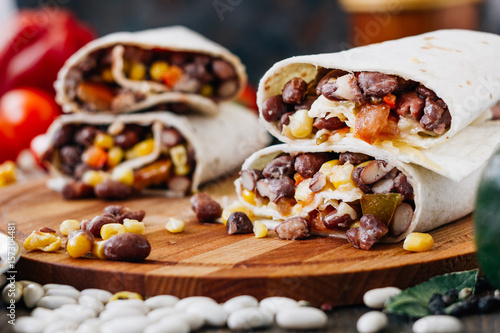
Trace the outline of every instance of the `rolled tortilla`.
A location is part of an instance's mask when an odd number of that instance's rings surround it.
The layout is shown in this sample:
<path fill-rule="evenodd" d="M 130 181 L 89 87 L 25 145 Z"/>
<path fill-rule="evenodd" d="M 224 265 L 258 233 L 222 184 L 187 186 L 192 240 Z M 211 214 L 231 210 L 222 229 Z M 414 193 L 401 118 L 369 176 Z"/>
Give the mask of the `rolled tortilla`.
<path fill-rule="evenodd" d="M 237 57 L 225 48 L 182 26 L 174 26 L 135 32 L 120 32 L 111 34 L 90 42 L 69 58 L 60 71 L 54 85 L 56 90 L 56 100 L 66 113 L 85 112 L 103 112 L 126 113 L 147 109 L 158 110 L 158 104 L 170 110 L 176 105 L 181 104 L 192 110 L 208 114 L 216 114 L 218 110 L 217 102 L 230 100 L 238 96 L 246 84 L 247 78 L 244 66 Z M 219 60 L 233 71 L 224 78 L 215 75 L 212 66 L 214 60 Z M 158 75 L 164 79 L 154 80 L 151 76 L 151 67 L 157 59 L 166 64 Z M 175 62 L 178 71 L 173 71 L 170 79 L 171 85 L 167 85 L 163 72 L 167 66 L 172 69 Z M 192 77 L 200 74 L 200 70 L 210 77 L 194 82 Z M 190 70 L 186 72 L 184 65 L 193 64 Z M 86 83 L 91 82 L 92 86 L 79 86 L 82 82 Z M 180 79 L 175 77 L 179 72 L 180 67 L 182 72 Z M 216 95 L 219 90 L 223 91 L 223 95 Z M 132 58 L 127 60 L 127 54 Z"/>
<path fill-rule="evenodd" d="M 494 34 L 464 30 L 441 30 L 416 36 L 351 49 L 343 52 L 293 57 L 280 61 L 270 68 L 260 81 L 257 97 L 261 117 L 270 133 L 282 142 L 313 145 L 323 143 L 331 144 L 345 137 L 357 136 L 374 145 L 383 146 L 384 141 L 421 148 L 427 148 L 441 144 L 447 141 L 471 123 L 500 99 L 500 64 L 497 60 L 497 55 L 500 51 L 500 37 Z M 410 114 L 402 116 L 394 112 L 400 97 L 398 91 L 382 96 L 375 96 L 373 91 L 366 93 L 374 86 L 360 87 L 363 96 L 356 95 L 349 88 L 349 84 L 357 85 L 360 81 L 359 75 L 363 72 L 378 73 L 398 76 L 398 88 L 402 79 L 414 81 L 433 91 L 437 96 L 431 98 L 429 104 L 424 94 L 417 95 L 426 103 L 425 107 L 448 110 L 452 122 L 446 126 L 445 116 L 437 117 L 443 124 L 434 131 L 424 130 L 417 118 L 427 115 L 426 108 L 414 117 Z M 316 78 L 318 74 L 323 75 L 332 70 L 341 70 L 331 75 L 339 88 L 330 93 L 338 97 L 336 101 L 325 97 L 325 91 L 309 106 L 302 106 L 300 102 L 293 107 L 289 104 L 279 111 L 278 116 L 285 112 L 295 112 L 295 118 L 289 118 L 290 123 L 285 125 L 281 131 L 279 127 L 279 120 L 265 121 L 263 106 L 266 100 L 274 95 L 281 95 L 285 84 L 294 78 L 300 78 L 309 84 L 308 95 L 314 98 L 316 85 L 321 77 Z M 386 113 L 377 135 L 367 138 L 365 129 L 375 122 L 374 118 L 366 117 L 363 124 L 360 120 L 368 112 L 363 111 L 363 105 L 377 105 L 387 107 L 381 114 L 392 107 L 389 118 Z M 312 124 L 296 109 L 305 109 L 309 118 L 326 118 L 337 117 L 348 126 L 344 129 L 326 130 L 313 127 L 312 133 L 304 129 Z M 399 133 L 395 134 L 389 130 L 391 117 L 397 122 Z M 417 86 L 410 86 L 408 92 L 416 92 Z M 289 133 L 293 125 L 297 128 L 295 134 Z M 392 95 L 397 96 L 396 101 L 391 100 Z M 362 98 L 356 102 L 350 101 Z"/>
<path fill-rule="evenodd" d="M 215 118 L 199 115 L 181 116 L 164 112 L 157 112 L 123 115 L 102 114 L 90 115 L 82 113 L 60 116 L 51 126 L 45 136 L 45 147 L 39 149 L 39 154 L 44 156 L 55 176 L 67 180 L 82 181 L 83 176 L 76 171 L 77 165 L 83 165 L 84 172 L 93 168 L 104 172 L 104 179 L 109 178 L 116 169 L 132 169 L 135 175 L 134 182 L 131 186 L 143 192 L 164 195 L 171 197 L 179 197 L 198 190 L 200 184 L 213 180 L 238 168 L 247 156 L 268 144 L 270 137 L 260 124 L 257 117 L 249 110 L 235 103 L 221 103 L 220 112 Z M 71 168 L 66 168 L 61 153 L 64 146 L 73 146 L 84 156 L 92 147 L 99 146 L 107 153 L 108 161 L 102 167 L 85 165 L 85 157 L 78 158 Z M 116 165 L 109 165 L 111 146 L 117 147 L 117 135 L 124 134 L 128 124 L 145 128 L 140 141 L 127 148 L 122 148 L 123 156 Z M 84 145 L 77 143 L 78 130 L 88 125 L 94 127 L 112 138 L 111 144 L 106 144 L 104 139 L 98 145 L 95 137 L 91 143 Z M 160 160 L 166 162 L 155 169 L 163 167 L 168 169 L 164 177 L 160 176 L 156 181 L 148 179 L 147 168 Z M 179 143 L 174 143 L 174 147 L 167 147 L 162 136 L 165 129 L 173 129 L 184 139 Z M 175 175 L 189 178 L 189 188 L 182 190 L 169 188 L 168 183 Z M 61 144 L 61 129 L 72 124 L 75 128 L 66 143 Z M 138 183 L 139 177 L 154 185 L 145 187 Z M 149 140 L 150 148 L 138 146 Z M 137 176 L 142 172 L 145 176 Z M 149 174 L 155 174 L 149 169 Z"/>
<path fill-rule="evenodd" d="M 305 153 L 362 153 L 369 156 L 369 161 L 383 161 L 387 163 L 385 176 L 369 186 L 374 193 L 376 185 L 380 191 L 386 178 L 391 178 L 390 182 L 398 178 L 399 184 L 404 184 L 401 172 L 413 190 L 413 198 L 406 187 L 392 187 L 392 195 L 404 194 L 397 207 L 404 205 L 397 222 L 395 217 L 389 222 L 389 232 L 378 240 L 382 242 L 397 242 L 403 239 L 411 232 L 425 232 L 460 218 L 472 212 L 475 194 L 481 174 L 482 167 L 458 183 L 422 167 L 379 155 L 375 151 L 359 147 L 355 144 L 347 145 L 333 145 L 328 149 L 312 146 L 282 144 L 265 148 L 255 153 L 246 160 L 242 167 L 241 175 L 248 170 L 254 169 L 262 171 L 267 164 L 278 156 L 296 156 Z M 272 219 L 280 222 L 288 218 L 298 216 L 308 219 L 312 226 L 312 233 L 344 238 L 348 229 L 354 227 L 353 223 L 361 218 L 360 200 L 370 197 L 357 184 L 353 179 L 353 171 L 359 167 L 367 167 L 368 162 L 351 164 L 349 161 L 343 164 L 337 161 L 328 167 L 326 162 L 317 173 L 322 173 L 327 177 L 326 185 L 312 192 L 311 187 L 315 177 L 301 177 L 295 163 L 292 184 L 296 184 L 293 191 L 293 196 L 288 195 L 282 198 L 260 195 L 264 190 L 257 184 L 253 190 L 245 187 L 241 176 L 235 182 L 236 191 L 241 202 L 248 206 L 256 216 Z M 336 226 L 328 228 L 315 221 L 313 215 L 326 212 L 328 206 L 335 208 L 339 217 L 349 213 L 351 218 L 341 227 Z M 273 191 L 281 193 L 275 189 L 286 192 L 286 186 L 273 184 Z M 413 212 L 411 217 L 405 220 L 405 211 L 410 205 Z M 265 183 L 271 180 L 262 176 L 255 177 Z M 339 159 L 338 155 L 334 154 L 329 156 L 332 160 Z"/>

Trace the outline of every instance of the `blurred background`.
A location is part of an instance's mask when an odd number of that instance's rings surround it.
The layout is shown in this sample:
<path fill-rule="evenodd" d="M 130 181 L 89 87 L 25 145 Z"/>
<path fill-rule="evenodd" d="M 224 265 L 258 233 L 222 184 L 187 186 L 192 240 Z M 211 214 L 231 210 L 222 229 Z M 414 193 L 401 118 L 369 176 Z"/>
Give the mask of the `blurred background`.
<path fill-rule="evenodd" d="M 25 106 L 25 112 L 20 116 L 18 109 L 1 105 L 9 89 L 32 86 L 53 95 L 52 85 L 58 69 L 67 58 L 83 45 L 94 38 L 118 31 L 133 31 L 180 24 L 188 27 L 223 45 L 239 56 L 246 66 L 251 86 L 256 87 L 261 76 L 277 61 L 295 55 L 340 51 L 355 46 L 363 45 L 444 28 L 456 28 L 471 29 L 500 33 L 500 0 L 275 0 L 261 1 L 239 0 L 5 0 L 0 0 L 0 23 L 2 30 L 0 37 L 0 142 L 0 162 L 9 159 L 14 160 L 21 149 L 29 147 L 31 139 L 44 131 L 59 111 L 57 106 L 48 107 L 47 115 L 33 116 L 34 111 Z M 32 105 L 41 105 L 39 100 L 29 99 Z"/>

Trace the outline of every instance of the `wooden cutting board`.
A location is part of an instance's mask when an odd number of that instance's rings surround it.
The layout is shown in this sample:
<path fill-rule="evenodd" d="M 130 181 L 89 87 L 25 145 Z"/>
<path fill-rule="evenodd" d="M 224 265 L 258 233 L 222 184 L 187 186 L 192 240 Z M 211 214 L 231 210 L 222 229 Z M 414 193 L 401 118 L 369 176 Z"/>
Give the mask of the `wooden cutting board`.
<path fill-rule="evenodd" d="M 27 279 L 45 283 L 49 282 L 70 284 L 78 288 L 103 288 L 113 292 L 127 290 L 138 292 L 145 296 L 161 294 L 173 294 L 180 297 L 203 295 L 224 301 L 236 295 L 251 294 L 260 299 L 269 296 L 284 296 L 307 300 L 316 305 L 327 303 L 338 305 L 361 303 L 363 293 L 372 288 L 387 286 L 409 287 L 438 274 L 476 268 L 472 217 L 468 216 L 454 223 L 431 232 L 436 244 L 430 252 L 411 253 L 402 249 L 402 244 L 377 244 L 369 251 L 355 249 L 345 240 L 319 237 L 300 241 L 279 240 L 271 230 L 267 238 L 257 239 L 252 235 L 228 235 L 223 224 L 199 224 L 190 208 L 189 198 L 173 199 L 158 197 L 130 199 L 122 203 L 134 210 L 145 209 L 146 235 L 152 246 L 152 252 L 144 263 L 113 262 L 87 258 L 73 259 L 62 249 L 56 253 L 30 252 L 23 250 L 21 259 L 17 265 L 17 279 Z M 96 200 L 67 201 L 45 187 L 44 179 L 0 189 L 0 230 L 6 232 L 8 222 L 15 222 L 18 242 L 22 243 L 33 230 L 46 226 L 59 230 L 59 224 L 65 219 L 91 218 L 100 214 L 108 203 Z M 232 179 L 225 179 L 204 189 L 220 202 L 235 199 Z M 163 227 L 170 216 L 186 220 L 186 230 L 180 234 L 171 234 Z"/>

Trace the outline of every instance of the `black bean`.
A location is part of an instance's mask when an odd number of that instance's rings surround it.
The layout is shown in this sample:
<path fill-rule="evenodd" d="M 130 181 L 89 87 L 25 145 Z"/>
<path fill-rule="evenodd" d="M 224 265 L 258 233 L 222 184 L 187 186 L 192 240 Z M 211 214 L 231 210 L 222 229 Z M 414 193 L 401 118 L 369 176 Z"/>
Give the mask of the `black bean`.
<path fill-rule="evenodd" d="M 304 178 L 310 178 L 314 176 L 320 169 L 323 164 L 324 163 L 330 160 L 330 155 L 327 153 L 306 153 L 299 155 L 295 158 L 294 167 L 296 171 Z"/>
<path fill-rule="evenodd" d="M 130 148 L 140 141 L 139 135 L 136 131 L 128 129 L 126 129 L 121 133 L 119 134 L 114 137 L 114 144 L 119 147 L 123 149 L 128 149 Z"/>
<path fill-rule="evenodd" d="M 477 304 L 478 310 L 481 313 L 487 313 L 495 311 L 499 309 L 500 309 L 500 299 L 490 295 L 486 295 L 479 299 Z"/>
<path fill-rule="evenodd" d="M 151 252 L 151 246 L 148 240 L 142 235 L 134 233 L 124 233 L 113 236 L 104 242 L 103 247 L 103 252 L 107 259 L 114 260 L 135 262 L 144 260 Z"/>
<path fill-rule="evenodd" d="M 301 103 L 304 97 L 305 93 L 307 89 L 307 84 L 302 78 L 296 77 L 286 83 L 282 91 L 282 98 L 285 103 L 292 104 L 296 104 Z"/>
<path fill-rule="evenodd" d="M 396 76 L 390 75 L 374 72 L 361 72 L 358 76 L 358 80 L 359 86 L 365 95 L 370 96 L 382 97 L 392 92 L 396 89 L 398 85 L 398 81 Z"/>
<path fill-rule="evenodd" d="M 178 145 L 184 142 L 184 138 L 181 135 L 176 129 L 172 128 L 166 128 L 162 130 L 160 138 L 163 146 L 168 147 L 170 148 Z"/>
<path fill-rule="evenodd" d="M 434 91 L 431 90 L 427 88 L 421 84 L 419 84 L 419 85 L 416 90 L 417 90 L 417 93 L 424 99 L 429 98 L 433 100 L 437 100 L 437 96 Z"/>
<path fill-rule="evenodd" d="M 339 215 L 336 209 L 323 218 L 323 223 L 328 229 L 345 228 L 349 227 L 350 224 L 354 221 L 349 214 Z"/>
<path fill-rule="evenodd" d="M 322 118 L 315 118 L 313 123 L 313 127 L 317 128 L 319 130 L 325 129 L 329 131 L 334 131 L 342 128 L 346 126 L 346 124 L 337 117 L 333 117 L 329 118 L 324 117 Z"/>
<path fill-rule="evenodd" d="M 458 300 L 458 291 L 455 289 L 449 289 L 442 297 L 442 299 L 446 307 L 454 303 Z"/>
<path fill-rule="evenodd" d="M 81 152 L 77 147 L 73 146 L 65 146 L 60 149 L 60 153 L 61 163 L 65 165 L 73 167 L 77 165 L 81 162 Z"/>
<path fill-rule="evenodd" d="M 199 222 L 214 222 L 217 218 L 221 217 L 222 209 L 219 203 L 212 199 L 208 193 L 203 192 L 193 195 L 190 200 L 193 210 L 194 211 Z"/>
<path fill-rule="evenodd" d="M 257 181 L 263 177 L 262 172 L 256 169 L 245 169 L 240 172 L 240 177 L 242 184 L 245 189 L 249 191 L 253 191 L 256 187 L 256 185 Z"/>
<path fill-rule="evenodd" d="M 282 99 L 282 95 L 277 95 L 269 97 L 265 100 L 262 106 L 262 110 L 261 110 L 263 118 L 268 122 L 273 122 L 278 121 L 281 117 L 286 111 L 286 107 Z"/>
<path fill-rule="evenodd" d="M 70 181 L 63 186 L 62 193 L 64 199 L 68 200 L 84 198 L 90 197 L 93 195 L 93 191 L 92 187 L 89 186 L 80 181 Z"/>
<path fill-rule="evenodd" d="M 371 157 L 367 155 L 362 153 L 357 153 L 345 152 L 340 154 L 339 159 L 340 163 L 343 164 L 349 163 L 355 165 L 356 165 L 369 160 Z"/>
<path fill-rule="evenodd" d="M 309 238 L 311 230 L 311 226 L 310 222 L 306 218 L 300 217 L 293 217 L 285 220 L 277 226 L 274 230 L 280 239 L 293 240 L 297 240 Z"/>
<path fill-rule="evenodd" d="M 89 146 L 93 144 L 95 136 L 99 131 L 94 127 L 90 126 L 86 126 L 82 128 L 81 128 L 76 132 L 75 141 L 80 144 L 84 146 Z"/>
<path fill-rule="evenodd" d="M 104 213 L 104 214 L 96 216 L 92 219 L 93 220 L 88 221 L 82 225 L 82 230 L 85 230 L 89 232 L 94 236 L 96 237 L 100 237 L 100 232 L 103 225 L 113 223 L 118 223 L 116 216 L 112 215 L 113 214 Z"/>
<path fill-rule="evenodd" d="M 479 276 L 476 282 L 474 293 L 475 295 L 479 295 L 484 293 L 490 291 L 494 290 L 494 288 L 490 283 L 484 276 Z"/>
<path fill-rule="evenodd" d="M 395 110 L 397 114 L 404 117 L 410 114 L 415 120 L 419 121 L 422 117 L 424 106 L 424 99 L 420 98 L 415 92 L 409 92 L 402 95 L 398 98 L 396 103 Z"/>
<path fill-rule="evenodd" d="M 472 314 L 477 311 L 478 301 L 479 300 L 477 296 L 475 295 L 471 295 L 471 296 L 464 300 L 462 303 L 463 308 L 465 313 Z"/>
<path fill-rule="evenodd" d="M 130 196 L 133 192 L 133 188 L 123 183 L 111 180 L 106 180 L 99 184 L 94 187 L 94 192 L 97 197 L 102 199 L 111 200 L 122 200 Z"/>
<path fill-rule="evenodd" d="M 253 232 L 253 225 L 251 221 L 245 213 L 241 212 L 233 212 L 229 217 L 226 225 L 227 231 L 229 235 L 236 234 L 247 234 Z"/>
<path fill-rule="evenodd" d="M 434 315 L 440 315 L 444 314 L 445 304 L 442 299 L 443 294 L 442 296 L 440 293 L 434 293 L 431 297 L 428 303 L 428 307 L 430 312 Z"/>
<path fill-rule="evenodd" d="M 278 179 L 273 178 L 269 179 L 262 179 L 257 182 L 257 191 L 261 196 L 269 198 L 271 201 L 276 202 L 281 198 L 287 197 L 292 198 L 294 197 L 295 189 L 295 184 L 294 180 L 288 177 L 282 177 Z"/>
<path fill-rule="evenodd" d="M 284 114 L 283 114 L 280 119 L 278 123 L 278 127 L 281 133 L 282 131 L 283 133 L 283 127 L 290 124 L 290 116 L 293 115 L 294 112 L 288 112 Z"/>
<path fill-rule="evenodd" d="M 305 99 L 302 100 L 302 102 L 294 105 L 294 109 L 295 111 L 302 110 L 310 110 L 312 105 L 314 102 L 318 97 L 319 96 L 306 96 Z"/>
<path fill-rule="evenodd" d="M 414 198 L 414 193 L 413 188 L 408 181 L 406 176 L 402 173 L 399 173 L 394 179 L 394 185 L 396 192 L 402 195 L 403 195 L 406 200 L 413 200 Z"/>
<path fill-rule="evenodd" d="M 288 156 L 282 156 L 278 157 L 271 161 L 267 163 L 262 172 L 262 175 L 266 178 L 279 178 L 285 176 L 291 177 L 294 173 L 294 162 L 292 157 L 287 155 Z"/>
<path fill-rule="evenodd" d="M 227 62 L 223 60 L 217 59 L 215 59 L 212 64 L 212 70 L 216 77 L 222 80 L 226 80 L 232 78 L 236 76 L 236 73 L 232 65 L 231 65 Z"/>
<path fill-rule="evenodd" d="M 67 124 L 69 125 L 65 125 L 58 130 L 54 135 L 53 139 L 52 140 L 52 145 L 57 148 L 70 144 L 72 141 L 74 136 L 75 126 L 71 124 Z"/>
<path fill-rule="evenodd" d="M 326 186 L 327 182 L 327 177 L 324 173 L 320 172 L 317 172 L 313 177 L 309 185 L 309 189 L 313 192 L 315 193 L 319 192 Z"/>

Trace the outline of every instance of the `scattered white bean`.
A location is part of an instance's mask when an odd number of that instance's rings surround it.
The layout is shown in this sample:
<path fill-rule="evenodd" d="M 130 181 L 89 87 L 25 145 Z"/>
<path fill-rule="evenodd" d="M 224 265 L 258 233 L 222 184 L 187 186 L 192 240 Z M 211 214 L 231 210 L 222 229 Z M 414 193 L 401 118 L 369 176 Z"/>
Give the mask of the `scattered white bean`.
<path fill-rule="evenodd" d="M 276 296 L 272 297 L 264 298 L 264 299 L 260 301 L 260 307 L 268 311 L 273 314 L 276 314 L 279 310 L 291 308 L 295 308 L 300 307 L 300 306 L 297 301 L 287 297 L 283 297 Z"/>
<path fill-rule="evenodd" d="M 55 309 L 61 307 L 62 305 L 69 304 L 76 304 L 76 300 L 74 298 L 63 296 L 44 296 L 38 301 L 37 305 L 38 307 L 42 307 L 50 309 Z"/>
<path fill-rule="evenodd" d="M 238 310 L 245 308 L 253 308 L 258 307 L 259 303 L 257 299 L 255 297 L 247 295 L 243 295 L 241 296 L 237 296 L 230 299 L 223 304 L 223 307 L 226 312 L 231 313 Z"/>
<path fill-rule="evenodd" d="M 433 315 L 431 316 L 427 316 L 420 319 L 415 322 L 412 327 L 412 332 L 417 333 L 457 333 L 463 331 L 464 327 L 461 321 L 455 317 L 446 315 Z"/>
<path fill-rule="evenodd" d="M 50 289 L 76 289 L 72 286 L 63 284 L 52 283 L 47 284 L 43 285 L 44 290 L 46 291 Z"/>
<path fill-rule="evenodd" d="M 358 332 L 363 333 L 375 333 L 380 331 L 386 327 L 388 323 L 388 318 L 384 313 L 377 311 L 371 311 L 362 315 L 358 320 L 356 325 Z"/>
<path fill-rule="evenodd" d="M 247 330 L 266 327 L 271 325 L 273 322 L 273 315 L 265 310 L 261 308 L 253 308 L 249 307 L 247 308 L 243 308 L 235 311 L 230 314 L 227 320 L 227 324 L 230 329 L 237 330 Z"/>
<path fill-rule="evenodd" d="M 113 294 L 110 292 L 106 290 L 92 288 L 88 288 L 81 291 L 82 296 L 83 295 L 90 296 L 94 297 L 98 299 L 103 303 L 107 303 L 112 296 Z"/>
<path fill-rule="evenodd" d="M 370 290 L 365 293 L 363 297 L 363 301 L 366 306 L 370 308 L 379 309 L 383 309 L 386 301 L 390 298 L 401 293 L 401 289 L 394 287 L 386 287 L 384 288 L 379 288 Z"/>
<path fill-rule="evenodd" d="M 160 308 L 150 311 L 147 315 L 147 317 L 153 322 L 159 321 L 161 319 L 171 315 L 177 315 L 183 313 L 183 311 L 174 308 L 168 307 L 162 307 L 164 308 Z"/>
<path fill-rule="evenodd" d="M 150 325 L 145 329 L 144 333 L 189 333 L 191 329 L 189 323 L 183 318 L 175 316 L 171 316 L 161 320 L 157 323 Z"/>
<path fill-rule="evenodd" d="M 32 308 L 36 305 L 39 300 L 44 296 L 45 292 L 41 285 L 40 285 L 36 283 L 26 284 L 23 290 L 23 298 L 24 302 L 27 307 Z"/>
<path fill-rule="evenodd" d="M 152 310 L 159 308 L 166 307 L 173 307 L 179 300 L 179 298 L 175 296 L 169 295 L 158 295 L 160 296 L 155 296 L 147 299 L 146 301 L 145 299 L 145 305 L 146 305 Z"/>
<path fill-rule="evenodd" d="M 98 314 L 104 310 L 104 305 L 100 300 L 95 297 L 87 295 L 81 295 L 78 300 L 78 303 L 81 305 L 92 309 Z"/>
<path fill-rule="evenodd" d="M 124 308 L 120 308 L 106 309 L 100 313 L 99 317 L 104 321 L 112 320 L 116 318 L 132 316 L 143 316 L 146 314 L 140 308 L 134 307 L 122 307 Z"/>
<path fill-rule="evenodd" d="M 42 320 L 48 323 L 61 319 L 60 315 L 54 312 L 54 310 L 49 309 L 41 307 L 37 307 L 31 312 L 31 316 Z"/>
<path fill-rule="evenodd" d="M 142 333 L 149 324 L 149 320 L 144 316 L 131 316 L 127 317 L 123 317 L 114 319 L 106 322 L 101 325 L 100 333 Z"/>
<path fill-rule="evenodd" d="M 184 312 L 180 313 L 174 316 L 185 319 L 188 323 L 190 326 L 191 331 L 195 331 L 199 329 L 205 325 L 206 320 L 200 316 L 194 313 Z"/>
<path fill-rule="evenodd" d="M 27 317 L 23 317 L 17 318 L 15 324 L 16 324 L 13 328 L 14 332 L 19 333 L 42 333 L 47 324 L 46 322 L 38 318 L 25 316 Z"/>
<path fill-rule="evenodd" d="M 135 308 L 142 312 L 142 314 L 145 314 L 149 312 L 149 307 L 145 304 L 143 300 L 135 299 L 125 299 L 123 300 L 118 300 L 112 301 L 106 304 L 105 309 L 108 310 L 114 309 L 131 308 Z"/>
<path fill-rule="evenodd" d="M 204 302 L 218 304 L 213 299 L 208 297 L 202 296 L 194 296 L 190 297 L 187 297 L 180 300 L 176 303 L 174 307 L 177 309 L 182 310 L 186 310 L 190 305 L 195 303 L 196 302 Z"/>
<path fill-rule="evenodd" d="M 10 300 L 13 299 L 17 302 L 22 298 L 24 288 L 22 284 L 18 282 L 15 282 L 13 286 L 12 283 L 7 284 L 3 289 L 2 294 L 2 298 L 5 303 L 10 303 Z"/>
<path fill-rule="evenodd" d="M 44 287 L 40 284 L 36 282 L 28 280 L 19 280 L 21 281 L 17 281 L 22 285 L 24 286 L 22 287 L 25 287 L 31 284 L 34 284 L 43 288 Z"/>
<path fill-rule="evenodd" d="M 47 325 L 43 331 L 43 333 L 54 333 L 69 332 L 73 332 L 78 328 L 79 324 L 79 323 L 76 322 L 71 320 L 63 320 L 59 321 L 53 322 Z"/>
<path fill-rule="evenodd" d="M 282 328 L 291 329 L 307 330 L 312 329 L 317 329 L 322 328 L 326 326 L 328 322 L 328 316 L 324 312 L 319 309 L 311 307 L 298 307 L 296 308 L 289 308 L 278 311 L 275 319 L 278 326 Z"/>
<path fill-rule="evenodd" d="M 47 290 L 46 291 L 45 295 L 48 296 L 59 296 L 70 297 L 76 299 L 80 296 L 80 291 L 74 288 L 51 288 Z"/>
<path fill-rule="evenodd" d="M 96 317 L 97 313 L 93 309 L 79 305 L 75 304 L 68 304 L 63 306 L 53 311 L 62 318 L 68 320 L 80 323 L 88 319 Z"/>
<path fill-rule="evenodd" d="M 98 318 L 91 318 L 80 324 L 80 325 L 76 331 L 76 333 L 95 333 L 100 331 L 100 327 L 102 323 L 102 321 Z"/>
<path fill-rule="evenodd" d="M 214 302 L 200 301 L 191 304 L 187 307 L 186 312 L 195 314 L 205 319 L 206 324 L 211 326 L 220 327 L 225 326 L 228 317 L 228 313 L 224 310 L 222 306 Z"/>

